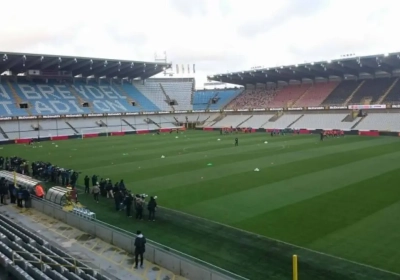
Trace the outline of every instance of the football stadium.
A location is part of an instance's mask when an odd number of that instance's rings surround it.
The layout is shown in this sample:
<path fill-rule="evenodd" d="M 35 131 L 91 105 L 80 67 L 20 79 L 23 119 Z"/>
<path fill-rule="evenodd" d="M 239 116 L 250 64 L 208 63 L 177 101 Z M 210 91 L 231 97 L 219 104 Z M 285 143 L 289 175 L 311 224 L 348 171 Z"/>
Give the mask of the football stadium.
<path fill-rule="evenodd" d="M 0 176 L 5 189 L 1 196 L 12 200 L 0 208 L 0 271 L 16 279 L 183 279 L 199 280 L 246 279 L 306 279 L 315 280 L 376 279 L 385 280 L 400 279 L 400 190 L 398 186 L 400 172 L 400 53 L 345 58 L 208 76 L 209 81 L 235 85 L 228 88 L 196 90 L 195 78 L 153 77 L 175 67 L 170 63 L 0 52 L 0 138 Z M 135 260 L 139 230 L 147 238 L 144 267 L 136 269 Z M 37 194 L 38 186 L 43 186 L 44 192 Z M 156 211 L 149 206 L 156 201 Z"/>

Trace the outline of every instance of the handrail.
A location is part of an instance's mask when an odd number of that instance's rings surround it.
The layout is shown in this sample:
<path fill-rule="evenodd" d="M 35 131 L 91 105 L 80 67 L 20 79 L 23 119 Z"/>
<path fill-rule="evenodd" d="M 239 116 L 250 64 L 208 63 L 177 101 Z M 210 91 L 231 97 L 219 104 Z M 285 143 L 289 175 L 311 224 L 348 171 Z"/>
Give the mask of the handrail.
<path fill-rule="evenodd" d="M 224 275 L 232 278 L 238 280 L 249 280 L 249 279 L 231 272 L 207 262 L 192 256 L 184 253 L 162 244 L 152 240 L 148 239 L 147 238 L 147 242 L 158 249 L 165 252 L 179 256 L 190 262 L 204 266 Z M 101 226 L 113 229 L 128 236 L 132 237 L 136 237 L 137 235 L 133 233 L 112 225 L 104 222 L 96 218 L 89 221 L 99 224 Z M 30 197 L 36 201 L 41 203 L 50 205 L 55 208 L 62 209 L 62 207 L 50 201 L 42 199 L 39 199 L 33 196 Z"/>

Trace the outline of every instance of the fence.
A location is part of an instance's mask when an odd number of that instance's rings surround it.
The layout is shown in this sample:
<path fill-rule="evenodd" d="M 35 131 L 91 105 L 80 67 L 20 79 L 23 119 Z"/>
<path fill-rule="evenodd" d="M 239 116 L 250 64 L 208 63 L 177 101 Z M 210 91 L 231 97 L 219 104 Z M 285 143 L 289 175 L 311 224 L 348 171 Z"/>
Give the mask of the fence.
<path fill-rule="evenodd" d="M 190 256 L 152 241 L 148 239 L 145 255 L 145 259 L 169 270 L 178 275 L 194 280 L 228 280 L 232 279 L 239 280 L 249 280 L 239 276 Z M 134 241 L 135 235 L 122 229 L 113 226 L 102 222 L 98 220 L 94 220 L 90 221 L 82 218 L 69 212 L 62 210 L 60 206 L 46 201 L 32 198 L 32 208 L 33 208 L 49 216 L 65 223 L 82 231 L 97 237 L 110 244 L 123 249 L 129 253 L 134 253 Z"/>

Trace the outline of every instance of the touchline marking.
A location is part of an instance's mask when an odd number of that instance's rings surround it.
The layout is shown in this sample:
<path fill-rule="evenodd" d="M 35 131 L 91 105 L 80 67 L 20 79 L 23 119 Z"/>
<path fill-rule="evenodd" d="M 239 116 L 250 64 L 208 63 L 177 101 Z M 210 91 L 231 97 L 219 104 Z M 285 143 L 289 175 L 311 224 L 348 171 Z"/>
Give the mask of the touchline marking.
<path fill-rule="evenodd" d="M 318 251 L 303 247 L 283 241 L 265 236 L 264 235 L 260 235 L 238 228 L 232 226 L 208 219 L 190 214 L 180 211 L 164 207 L 158 207 L 161 208 L 168 209 L 168 210 L 195 218 L 201 219 L 205 221 L 223 226 L 233 229 L 255 236 L 279 243 L 287 245 L 314 253 L 322 255 L 343 261 L 349 262 L 350 263 L 368 268 L 386 273 L 391 274 L 396 276 L 400 276 L 400 274 L 395 272 L 379 268 L 366 264 L 361 263 L 336 256 Z"/>

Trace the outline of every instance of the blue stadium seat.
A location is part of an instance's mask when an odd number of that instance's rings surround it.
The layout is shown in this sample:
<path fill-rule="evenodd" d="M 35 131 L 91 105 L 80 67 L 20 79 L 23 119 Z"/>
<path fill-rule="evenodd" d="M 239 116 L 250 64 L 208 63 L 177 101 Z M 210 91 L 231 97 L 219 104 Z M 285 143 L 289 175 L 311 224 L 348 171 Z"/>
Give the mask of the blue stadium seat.
<path fill-rule="evenodd" d="M 0 84 L 0 116 L 7 116 L 47 115 L 64 114 L 79 114 L 102 113 L 136 112 L 145 111 L 159 111 L 159 108 L 138 91 L 133 85 L 113 85 L 103 82 L 101 83 L 78 81 L 74 84 L 50 82 L 48 83 L 35 83 L 27 81 L 14 82 L 2 81 Z M 28 103 L 28 109 L 20 109 L 18 105 L 22 103 Z M 82 107 L 85 102 L 89 103 L 89 107 Z M 133 100 L 137 103 L 133 106 Z"/>
<path fill-rule="evenodd" d="M 228 89 L 224 90 L 202 90 L 194 92 L 193 105 L 193 110 L 203 110 L 207 108 L 213 110 L 221 109 L 227 105 L 231 100 L 241 93 L 242 89 Z M 216 99 L 216 103 L 213 103 L 209 100 L 214 98 Z M 210 106 L 208 107 L 209 102 Z"/>

